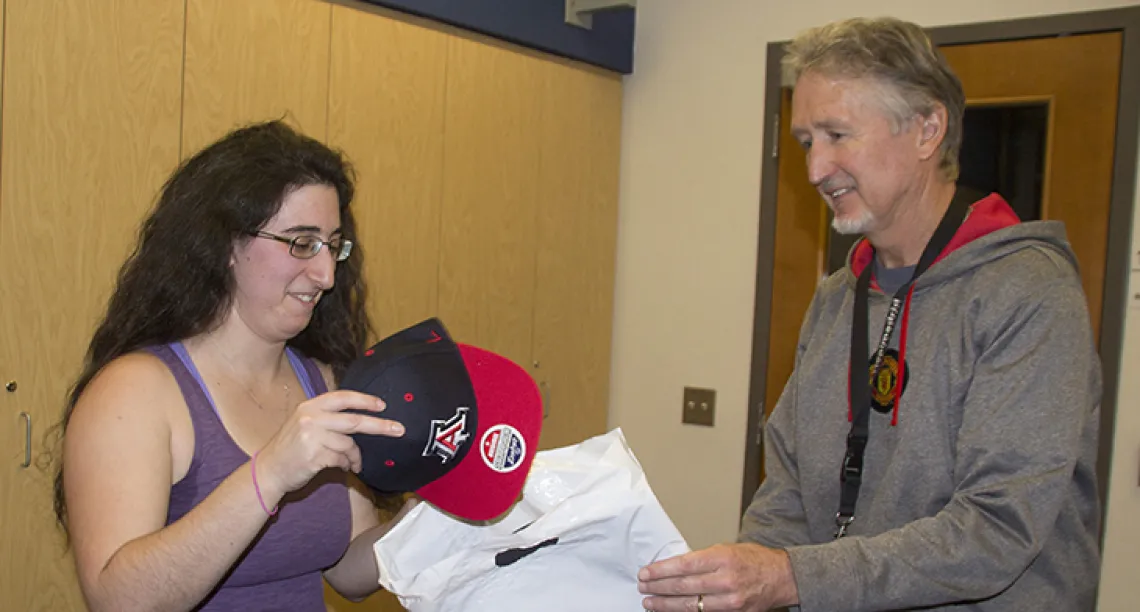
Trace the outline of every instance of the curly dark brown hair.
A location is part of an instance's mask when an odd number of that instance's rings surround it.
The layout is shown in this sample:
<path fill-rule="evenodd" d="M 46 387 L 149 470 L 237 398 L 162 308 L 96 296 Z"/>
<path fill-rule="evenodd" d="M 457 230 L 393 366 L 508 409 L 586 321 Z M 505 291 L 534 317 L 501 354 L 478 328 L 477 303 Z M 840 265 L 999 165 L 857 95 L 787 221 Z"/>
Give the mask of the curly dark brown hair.
<path fill-rule="evenodd" d="M 99 371 L 116 358 L 148 346 L 178 341 L 214 329 L 231 306 L 235 282 L 229 263 L 235 242 L 264 227 L 278 212 L 286 196 L 306 185 L 327 185 L 337 190 L 343 235 L 355 239 L 355 223 L 350 206 L 354 196 L 354 172 L 348 161 L 340 153 L 276 120 L 238 128 L 183 162 L 167 180 L 149 217 L 142 223 L 135 248 L 123 264 L 104 316 L 90 341 L 81 375 L 71 389 L 59 428 L 59 449 L 78 398 Z M 306 355 L 330 365 L 337 379 L 363 348 L 373 331 L 364 306 L 365 287 L 362 275 L 362 250 L 354 246 L 349 258 L 336 266 L 334 287 L 318 302 L 308 327 L 287 343 Z M 67 532 L 67 516 L 63 485 L 63 462 L 60 456 L 55 479 L 54 506 L 58 523 Z"/>

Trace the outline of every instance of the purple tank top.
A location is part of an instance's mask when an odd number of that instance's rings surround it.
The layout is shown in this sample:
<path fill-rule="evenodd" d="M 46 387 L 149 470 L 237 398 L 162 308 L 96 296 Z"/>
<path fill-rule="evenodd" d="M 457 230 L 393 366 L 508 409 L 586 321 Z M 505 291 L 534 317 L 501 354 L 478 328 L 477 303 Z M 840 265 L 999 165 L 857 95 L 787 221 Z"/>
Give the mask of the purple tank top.
<path fill-rule="evenodd" d="M 279 505 L 279 511 L 266 525 L 219 585 L 195 610 L 206 611 L 258 611 L 285 610 L 325 612 L 321 572 L 336 563 L 347 549 L 351 533 L 351 516 L 344 472 L 330 469 L 323 472 L 306 488 L 288 495 Z M 187 475 L 172 487 L 166 525 L 177 521 L 210 494 L 225 478 L 248 461 L 249 457 L 232 439 L 224 427 L 211 397 L 195 366 L 180 342 L 149 348 L 174 374 L 189 409 L 195 437 L 193 456 Z M 319 371 L 310 359 L 287 349 L 289 361 L 308 398 L 328 390 Z"/>

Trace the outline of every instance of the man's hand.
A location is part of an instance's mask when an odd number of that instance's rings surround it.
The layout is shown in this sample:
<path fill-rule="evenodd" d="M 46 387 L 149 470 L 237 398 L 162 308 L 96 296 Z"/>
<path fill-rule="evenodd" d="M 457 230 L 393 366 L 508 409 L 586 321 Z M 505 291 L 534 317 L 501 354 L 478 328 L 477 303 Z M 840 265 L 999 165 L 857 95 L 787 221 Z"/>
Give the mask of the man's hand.
<path fill-rule="evenodd" d="M 750 543 L 720 545 L 653 563 L 639 571 L 639 591 L 649 595 L 643 602 L 645 609 L 657 612 L 706 612 L 729 611 L 756 612 L 798 604 L 798 595 L 789 559 L 785 551 Z"/>

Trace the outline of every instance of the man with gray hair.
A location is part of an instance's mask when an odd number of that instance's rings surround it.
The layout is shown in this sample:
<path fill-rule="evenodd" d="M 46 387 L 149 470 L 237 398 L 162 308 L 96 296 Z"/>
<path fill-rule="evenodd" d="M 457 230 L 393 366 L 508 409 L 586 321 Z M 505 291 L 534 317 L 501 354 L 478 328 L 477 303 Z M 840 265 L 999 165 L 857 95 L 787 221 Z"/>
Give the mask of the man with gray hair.
<path fill-rule="evenodd" d="M 987 611 L 1092 609 L 1099 570 L 1099 506 L 1095 470 L 1101 389 L 1100 368 L 1075 258 L 1059 222 L 1021 222 L 999 194 L 980 194 L 956 184 L 965 102 L 962 85 L 919 26 L 892 19 L 852 19 L 809 30 L 790 43 L 783 66 L 794 82 L 792 132 L 805 150 L 809 177 L 833 212 L 836 231 L 864 235 L 849 253 L 847 266 L 821 283 L 802 324 L 794 371 L 765 426 L 765 479 L 744 516 L 739 540 L 652 564 L 638 574 L 646 609 L 658 611 L 763 610 L 797 605 L 804 611 L 949 609 Z"/>

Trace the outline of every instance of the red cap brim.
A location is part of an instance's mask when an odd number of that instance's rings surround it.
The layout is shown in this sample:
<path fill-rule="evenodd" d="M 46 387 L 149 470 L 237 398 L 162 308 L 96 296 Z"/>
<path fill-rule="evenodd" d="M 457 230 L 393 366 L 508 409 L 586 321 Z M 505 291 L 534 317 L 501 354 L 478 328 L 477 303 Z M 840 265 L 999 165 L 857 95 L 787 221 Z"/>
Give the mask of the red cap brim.
<path fill-rule="evenodd" d="M 422 498 L 446 512 L 468 520 L 485 521 L 501 516 L 519 499 L 537 449 L 543 418 L 543 409 L 541 395 L 535 382 L 523 368 L 506 358 L 476 347 L 460 344 L 458 348 L 468 371 L 475 395 L 477 407 L 477 429 L 474 444 L 455 468 L 417 491 Z"/>

